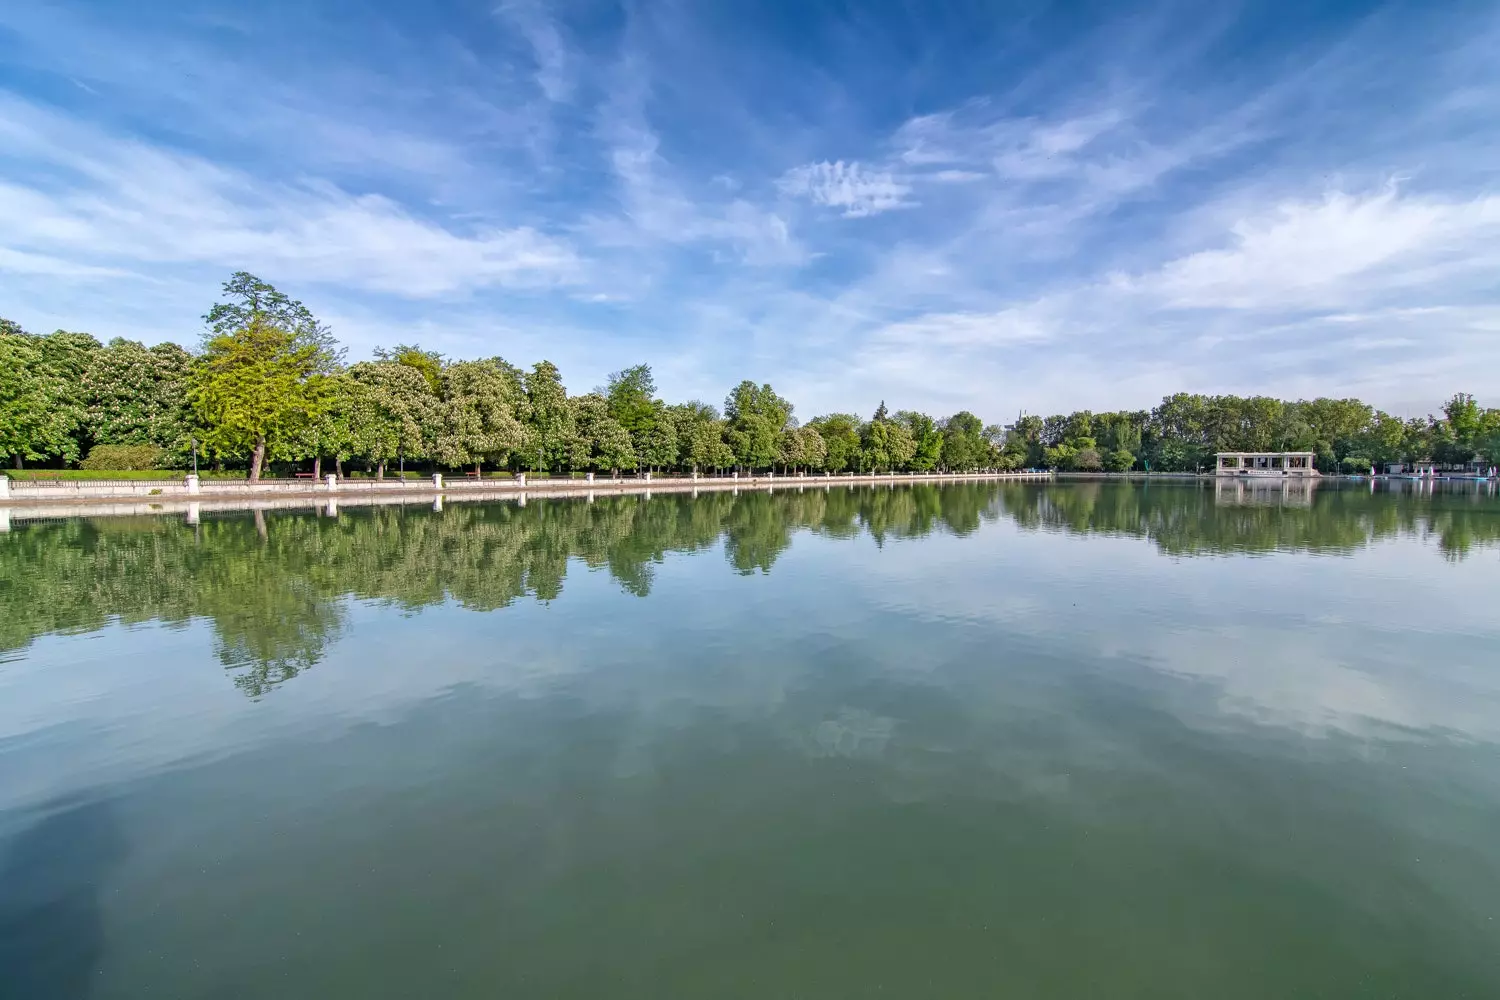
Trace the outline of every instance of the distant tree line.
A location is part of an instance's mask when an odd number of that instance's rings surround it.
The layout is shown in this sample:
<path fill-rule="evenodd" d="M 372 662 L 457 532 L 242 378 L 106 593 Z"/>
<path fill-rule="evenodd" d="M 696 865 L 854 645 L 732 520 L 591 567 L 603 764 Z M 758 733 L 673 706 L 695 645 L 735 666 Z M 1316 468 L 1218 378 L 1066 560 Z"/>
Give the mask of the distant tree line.
<path fill-rule="evenodd" d="M 373 360 L 347 364 L 336 340 L 306 307 L 255 276 L 240 271 L 223 285 L 224 298 L 205 315 L 207 330 L 196 354 L 170 342 L 151 347 L 118 338 L 106 344 L 85 333 L 32 334 L 0 319 L 0 454 L 18 469 L 28 462 L 99 469 L 184 468 L 192 449 L 218 468 L 245 468 L 253 481 L 273 462 L 343 472 L 351 465 L 382 477 L 394 462 L 444 469 L 570 471 L 770 469 L 857 472 L 1046 468 L 1070 471 L 1191 471 L 1210 468 L 1216 451 L 1313 451 L 1321 471 L 1363 471 L 1390 460 L 1500 461 L 1500 409 L 1486 409 L 1462 392 L 1448 401 L 1441 416 L 1402 420 L 1352 398 L 1287 402 L 1267 397 L 1172 395 L 1151 410 L 1018 417 L 1011 425 L 987 424 L 966 410 L 941 418 L 879 405 L 870 418 L 835 412 L 799 424 L 792 405 L 769 385 L 745 380 L 729 392 L 721 409 L 700 401 L 669 404 L 658 397 L 650 366 L 643 364 L 612 374 L 604 387 L 569 396 L 556 366 L 544 360 L 525 370 L 502 359 L 452 360 L 413 344 L 377 351 Z"/>

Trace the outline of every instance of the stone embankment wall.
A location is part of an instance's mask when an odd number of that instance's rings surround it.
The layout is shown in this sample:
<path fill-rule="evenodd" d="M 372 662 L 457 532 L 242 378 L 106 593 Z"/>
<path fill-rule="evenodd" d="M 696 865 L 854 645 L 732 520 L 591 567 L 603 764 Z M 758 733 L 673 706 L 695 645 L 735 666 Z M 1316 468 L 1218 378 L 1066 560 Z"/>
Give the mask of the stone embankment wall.
<path fill-rule="evenodd" d="M 542 498 L 620 494 L 682 493 L 703 490 L 767 489 L 1010 480 L 1046 480 L 1052 477 L 1046 471 L 954 474 L 904 473 L 873 475 L 789 475 L 605 478 L 568 478 L 452 479 L 437 474 L 429 479 L 341 480 L 331 476 L 321 481 L 304 480 L 237 481 L 186 479 L 165 481 L 13 481 L 0 475 L 0 509 L 22 517 L 120 514 L 209 509 L 300 507 L 310 502 L 330 504 L 401 503 L 419 499 L 477 500 Z"/>

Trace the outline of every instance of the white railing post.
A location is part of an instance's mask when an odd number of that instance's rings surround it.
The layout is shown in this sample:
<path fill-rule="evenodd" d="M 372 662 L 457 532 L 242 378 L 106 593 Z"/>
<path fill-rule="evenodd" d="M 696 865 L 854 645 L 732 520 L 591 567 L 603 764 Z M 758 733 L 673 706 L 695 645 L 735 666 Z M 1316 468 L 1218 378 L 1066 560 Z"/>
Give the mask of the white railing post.
<path fill-rule="evenodd" d="M 519 486 L 523 488 L 526 486 L 526 473 L 522 472 L 517 474 L 516 479 Z"/>
<path fill-rule="evenodd" d="M 432 478 L 434 489 L 439 490 L 443 490 L 443 477 L 441 473 L 433 473 Z M 441 509 L 439 505 L 436 509 Z"/>
<path fill-rule="evenodd" d="M 595 480 L 595 472 L 587 472 L 585 476 L 585 481 L 592 484 Z"/>
<path fill-rule="evenodd" d="M 185 477 L 186 491 L 189 495 L 196 495 L 200 494 L 200 481 L 199 476 L 195 473 L 190 473 Z M 3 487 L 0 487 L 0 496 L 4 496 Z"/>
<path fill-rule="evenodd" d="M 338 480 L 336 474 L 329 474 L 325 476 L 326 488 L 330 493 L 338 491 Z"/>

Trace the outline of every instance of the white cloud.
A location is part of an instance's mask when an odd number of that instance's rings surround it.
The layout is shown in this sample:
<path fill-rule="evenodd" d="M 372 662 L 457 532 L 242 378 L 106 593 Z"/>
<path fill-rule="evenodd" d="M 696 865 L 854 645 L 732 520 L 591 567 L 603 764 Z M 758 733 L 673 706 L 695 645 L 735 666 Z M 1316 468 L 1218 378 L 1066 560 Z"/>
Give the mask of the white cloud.
<path fill-rule="evenodd" d="M 31 170 L 0 186 L 0 214 L 11 221 L 0 234 L 0 268 L 33 270 L 48 261 L 66 261 L 84 275 L 140 270 L 172 264 L 204 264 L 229 270 L 242 268 L 411 297 L 427 297 L 488 287 L 535 288 L 579 281 L 583 261 L 566 242 L 526 225 L 467 225 L 461 232 L 417 216 L 386 196 L 351 193 L 325 181 L 277 182 L 258 179 L 200 158 L 148 146 L 68 122 L 12 100 L 0 131 L 12 155 L 29 159 Z"/>
<path fill-rule="evenodd" d="M 1228 246 L 1201 251 L 1172 261 L 1155 273 L 1123 284 L 1158 297 L 1170 307 L 1246 309 L 1322 308 L 1357 309 L 1360 303 L 1381 299 L 1397 285 L 1409 294 L 1444 302 L 1457 290 L 1448 282 L 1468 274 L 1490 281 L 1500 260 L 1500 195 L 1463 200 L 1432 195 L 1403 197 L 1394 185 L 1376 193 L 1363 195 L 1334 191 L 1317 200 L 1291 200 L 1233 221 Z"/>
<path fill-rule="evenodd" d="M 888 172 L 867 169 L 858 162 L 824 161 L 793 168 L 781 178 L 780 187 L 786 193 L 807 198 L 817 204 L 842 210 L 843 215 L 850 218 L 870 216 L 886 211 L 912 205 L 906 198 L 912 188 Z"/>
<path fill-rule="evenodd" d="M 555 21 L 549 17 L 543 8 L 533 0 L 506 0 L 496 10 L 525 40 L 531 49 L 536 63 L 535 78 L 538 86 L 549 101 L 562 102 L 569 100 L 573 93 L 574 81 L 571 66 L 572 56 Z"/>

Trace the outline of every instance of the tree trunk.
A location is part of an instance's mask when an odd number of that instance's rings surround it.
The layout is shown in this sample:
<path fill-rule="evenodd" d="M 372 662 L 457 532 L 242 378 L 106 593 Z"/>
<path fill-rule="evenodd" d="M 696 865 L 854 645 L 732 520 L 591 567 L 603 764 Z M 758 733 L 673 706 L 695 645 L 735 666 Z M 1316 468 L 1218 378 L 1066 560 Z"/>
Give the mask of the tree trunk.
<path fill-rule="evenodd" d="M 475 476 L 476 480 L 482 480 L 482 462 L 476 461 L 475 466 Z"/>
<path fill-rule="evenodd" d="M 321 481 L 322 477 L 321 472 L 321 457 L 319 456 L 314 458 L 313 477 L 314 482 Z"/>
<path fill-rule="evenodd" d="M 335 468 L 337 477 L 342 480 L 344 476 L 341 457 L 335 457 Z"/>
<path fill-rule="evenodd" d="M 266 439 L 263 434 L 258 437 L 253 453 L 248 478 L 249 482 L 256 482 L 260 479 L 266 451 Z"/>
<path fill-rule="evenodd" d="M 386 463 L 385 459 L 381 458 L 377 465 L 375 478 L 378 480 L 383 480 L 385 475 Z"/>
<path fill-rule="evenodd" d="M 23 458 L 22 453 L 18 451 L 14 456 L 14 470 L 20 470 L 23 468 Z"/>

